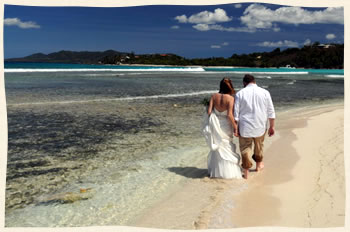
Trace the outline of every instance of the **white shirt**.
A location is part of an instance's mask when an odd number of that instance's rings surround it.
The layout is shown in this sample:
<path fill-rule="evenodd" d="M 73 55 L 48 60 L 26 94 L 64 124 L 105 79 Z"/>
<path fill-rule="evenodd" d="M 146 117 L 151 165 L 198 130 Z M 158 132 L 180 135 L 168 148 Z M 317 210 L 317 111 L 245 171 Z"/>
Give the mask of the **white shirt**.
<path fill-rule="evenodd" d="M 242 89 L 237 93 L 235 98 L 234 113 L 234 117 L 236 121 L 238 121 L 239 130 L 242 137 L 258 137 L 262 136 L 265 132 L 267 128 L 267 123 L 269 118 L 275 118 L 275 113 L 273 104 L 270 93 L 266 90 L 258 86 L 254 83 L 249 83 L 246 87 Z"/>

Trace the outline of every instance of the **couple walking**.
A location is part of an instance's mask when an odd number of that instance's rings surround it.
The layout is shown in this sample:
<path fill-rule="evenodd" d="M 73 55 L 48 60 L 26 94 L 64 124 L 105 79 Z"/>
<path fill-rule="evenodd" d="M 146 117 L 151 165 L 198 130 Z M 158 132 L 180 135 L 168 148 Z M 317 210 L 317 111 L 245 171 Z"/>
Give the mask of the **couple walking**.
<path fill-rule="evenodd" d="M 252 166 L 251 157 L 256 163 L 256 172 L 264 168 L 263 157 L 263 145 L 266 132 L 270 136 L 274 135 L 274 126 L 275 112 L 270 93 L 265 89 L 258 87 L 253 76 L 246 74 L 243 79 L 243 88 L 233 97 L 235 93 L 231 80 L 225 77 L 220 83 L 220 89 L 219 93 L 213 94 L 209 102 L 208 113 L 203 129 L 203 133 L 210 148 L 208 159 L 208 171 L 210 177 L 221 178 L 242 178 L 241 166 L 243 170 L 243 178 L 248 179 L 249 170 Z M 236 146 L 232 141 L 234 136 L 239 138 L 239 146 L 241 157 L 236 150 Z M 242 163 L 240 168 L 240 162 L 242 156 Z"/>

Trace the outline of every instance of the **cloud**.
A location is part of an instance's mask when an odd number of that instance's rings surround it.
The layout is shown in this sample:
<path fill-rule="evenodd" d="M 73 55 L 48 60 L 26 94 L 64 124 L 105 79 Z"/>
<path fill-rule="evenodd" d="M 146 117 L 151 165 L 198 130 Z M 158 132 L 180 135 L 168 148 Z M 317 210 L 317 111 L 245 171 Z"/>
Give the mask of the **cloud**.
<path fill-rule="evenodd" d="M 182 15 L 180 16 L 176 16 L 175 19 L 176 20 L 180 23 L 187 23 L 187 19 L 188 20 L 186 15 Z"/>
<path fill-rule="evenodd" d="M 326 37 L 326 39 L 331 40 L 335 39 L 337 37 L 333 34 L 327 34 Z"/>
<path fill-rule="evenodd" d="M 211 45 L 211 48 L 218 49 L 223 47 L 221 46 L 227 46 L 230 44 L 228 42 L 224 42 L 220 45 Z"/>
<path fill-rule="evenodd" d="M 311 45 L 311 40 L 310 39 L 306 39 L 304 43 L 303 44 L 307 46 L 307 45 Z"/>
<path fill-rule="evenodd" d="M 275 26 L 274 28 L 273 26 L 273 31 L 275 32 L 279 32 L 280 30 L 280 28 Z"/>
<path fill-rule="evenodd" d="M 291 41 L 287 40 L 283 40 L 285 41 L 271 42 L 267 41 L 263 42 L 257 44 L 257 46 L 266 47 L 297 47 L 299 46 L 298 42 Z"/>
<path fill-rule="evenodd" d="M 228 17 L 224 9 L 217 8 L 214 12 L 205 11 L 192 15 L 189 17 L 185 16 L 187 15 L 176 16 L 175 19 L 176 20 L 180 23 L 184 23 L 201 24 L 215 24 L 221 22 L 227 22 L 232 20 L 232 17 Z"/>
<path fill-rule="evenodd" d="M 256 30 L 244 27 L 236 27 L 238 28 L 232 27 L 224 27 L 220 25 L 216 24 L 212 25 L 204 24 L 197 24 L 192 27 L 200 31 L 204 31 L 215 30 L 219 31 L 236 32 L 249 32 L 251 33 L 256 31 Z"/>
<path fill-rule="evenodd" d="M 181 28 L 177 25 L 175 25 L 170 28 L 172 29 L 177 29 Z"/>
<path fill-rule="evenodd" d="M 273 10 L 269 9 L 261 4 L 252 4 L 246 8 L 242 16 L 240 17 L 241 23 L 251 29 L 271 29 L 278 30 L 277 23 L 292 24 L 296 25 L 303 24 L 313 24 L 317 23 L 328 24 L 344 24 L 344 12 L 342 7 L 330 7 L 323 10 L 317 11 L 309 11 L 300 7 L 281 7 L 277 9 Z"/>
<path fill-rule="evenodd" d="M 4 25 L 7 26 L 18 26 L 20 28 L 25 29 L 36 28 L 37 30 L 41 26 L 36 23 L 31 21 L 23 22 L 18 18 L 7 18 L 5 19 L 4 20 Z"/>
<path fill-rule="evenodd" d="M 175 19 L 180 23 L 187 23 L 196 24 L 192 26 L 195 30 L 203 31 L 208 31 L 213 30 L 231 32 L 240 32 L 253 33 L 259 30 L 279 32 L 281 29 L 278 24 L 294 24 L 292 25 L 321 23 L 324 24 L 344 24 L 344 11 L 343 7 L 330 7 L 323 10 L 312 11 L 299 7 L 282 7 L 272 10 L 261 4 L 250 4 L 245 10 L 242 16 L 239 18 L 243 27 L 225 27 L 217 23 L 220 23 L 232 21 L 232 17 L 229 17 L 223 9 L 217 8 L 214 12 L 204 11 L 190 16 L 182 15 L 176 16 Z M 243 6 L 240 4 L 233 4 L 237 9 Z"/>

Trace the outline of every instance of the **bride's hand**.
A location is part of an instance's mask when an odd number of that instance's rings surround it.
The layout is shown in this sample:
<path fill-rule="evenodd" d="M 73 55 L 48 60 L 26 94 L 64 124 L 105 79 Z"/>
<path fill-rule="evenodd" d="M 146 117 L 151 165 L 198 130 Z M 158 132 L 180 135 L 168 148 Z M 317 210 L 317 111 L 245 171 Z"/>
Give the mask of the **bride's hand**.
<path fill-rule="evenodd" d="M 233 129 L 233 134 L 235 137 L 239 137 L 239 130 L 237 124 L 236 124 Z"/>

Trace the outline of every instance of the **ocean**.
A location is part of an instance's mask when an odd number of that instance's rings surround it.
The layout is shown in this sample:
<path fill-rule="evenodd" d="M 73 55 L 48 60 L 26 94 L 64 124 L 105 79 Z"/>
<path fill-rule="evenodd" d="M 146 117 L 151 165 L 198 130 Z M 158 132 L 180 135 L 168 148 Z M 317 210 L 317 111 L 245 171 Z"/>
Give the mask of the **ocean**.
<path fill-rule="evenodd" d="M 201 178 L 206 176 L 206 160 L 209 150 L 200 132 L 201 123 L 205 108 L 201 101 L 218 91 L 220 80 L 224 77 L 230 77 L 237 92 L 242 88 L 242 78 L 245 73 L 252 73 L 255 77 L 258 85 L 270 91 L 277 113 L 291 108 L 325 104 L 344 100 L 344 70 L 338 70 L 230 68 L 147 66 L 126 66 L 26 63 L 13 63 L 5 62 L 5 85 L 8 119 L 8 161 L 7 165 L 5 225 L 9 227 L 32 226 L 42 226 L 55 227 L 67 226 L 132 225 L 134 219 L 163 196 L 168 190 L 194 176 Z"/>

